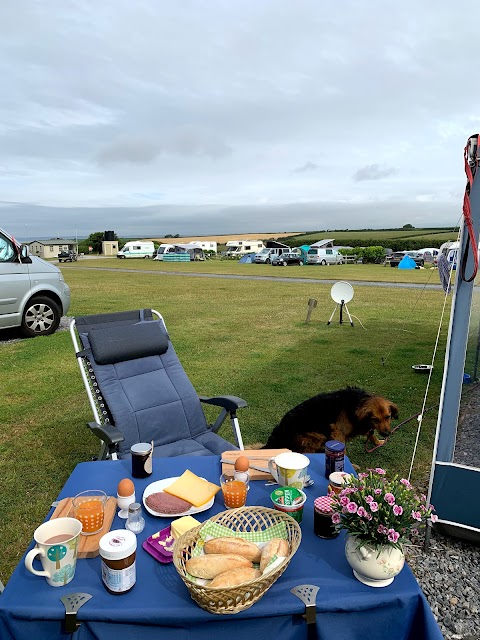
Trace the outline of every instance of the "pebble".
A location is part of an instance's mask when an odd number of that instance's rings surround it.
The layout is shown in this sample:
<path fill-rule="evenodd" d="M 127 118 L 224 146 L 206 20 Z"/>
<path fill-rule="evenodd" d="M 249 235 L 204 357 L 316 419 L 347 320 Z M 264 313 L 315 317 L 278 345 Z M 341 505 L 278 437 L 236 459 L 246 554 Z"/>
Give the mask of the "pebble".
<path fill-rule="evenodd" d="M 480 640 L 480 547 L 456 538 L 445 536 L 433 530 L 429 551 L 420 551 L 418 547 L 405 547 L 406 559 L 428 601 L 445 640 Z"/>

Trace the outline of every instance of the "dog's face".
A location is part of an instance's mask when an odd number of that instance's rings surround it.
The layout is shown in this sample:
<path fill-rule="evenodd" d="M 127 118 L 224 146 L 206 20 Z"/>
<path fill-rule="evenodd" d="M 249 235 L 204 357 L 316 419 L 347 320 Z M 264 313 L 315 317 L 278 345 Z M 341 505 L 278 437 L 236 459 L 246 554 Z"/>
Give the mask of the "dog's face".
<path fill-rule="evenodd" d="M 390 401 L 380 396 L 372 396 L 365 401 L 356 411 L 357 418 L 366 426 L 370 429 L 376 429 L 381 435 L 385 437 L 389 435 L 391 431 L 391 419 L 398 419 L 398 407 Z"/>

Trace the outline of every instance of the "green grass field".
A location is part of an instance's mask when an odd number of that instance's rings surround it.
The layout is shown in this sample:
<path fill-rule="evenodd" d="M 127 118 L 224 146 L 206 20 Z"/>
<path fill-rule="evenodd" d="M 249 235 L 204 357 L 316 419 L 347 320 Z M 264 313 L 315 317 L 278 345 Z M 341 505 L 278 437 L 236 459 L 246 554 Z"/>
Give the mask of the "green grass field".
<path fill-rule="evenodd" d="M 174 346 L 197 391 L 202 394 L 231 393 L 245 398 L 250 406 L 240 413 L 240 422 L 246 443 L 264 441 L 281 416 L 297 403 L 319 392 L 354 384 L 387 396 L 399 405 L 401 421 L 421 410 L 428 377 L 412 372 L 412 364 L 430 363 L 444 297 L 442 290 L 404 289 L 358 286 L 349 307 L 357 326 L 339 325 L 337 315 L 330 327 L 326 324 L 334 306 L 329 294 L 332 284 L 285 282 L 278 280 L 247 280 L 193 277 L 142 273 L 139 269 L 166 271 L 185 270 L 253 275 L 306 276 L 337 279 L 387 280 L 396 276 L 420 283 L 430 276 L 429 270 L 404 272 L 375 265 L 348 265 L 332 267 L 277 268 L 218 261 L 180 265 L 106 259 L 81 261 L 61 267 L 72 292 L 71 316 L 152 306 L 164 315 Z M 49 337 L 0 344 L 2 364 L 0 374 L 2 423 L 0 429 L 0 473 L 2 478 L 0 536 L 0 578 L 5 582 L 74 466 L 98 453 L 97 442 L 84 425 L 91 416 L 68 332 L 64 331 Z M 405 475 L 408 471 L 418 422 L 414 419 L 397 431 L 385 447 L 367 455 L 360 440 L 349 445 L 349 457 L 362 467 L 379 466 Z M 425 416 L 413 478 L 424 481 L 429 471 L 437 413 L 433 410 Z M 427 406 L 438 403 L 443 367 L 444 342 L 447 330 L 445 322 Z M 308 298 L 319 300 L 309 325 L 305 324 Z M 224 425 L 222 435 L 230 439 L 229 425 Z M 91 269 L 100 265 L 113 270 Z M 117 270 L 121 267 L 133 270 L 127 273 Z"/>

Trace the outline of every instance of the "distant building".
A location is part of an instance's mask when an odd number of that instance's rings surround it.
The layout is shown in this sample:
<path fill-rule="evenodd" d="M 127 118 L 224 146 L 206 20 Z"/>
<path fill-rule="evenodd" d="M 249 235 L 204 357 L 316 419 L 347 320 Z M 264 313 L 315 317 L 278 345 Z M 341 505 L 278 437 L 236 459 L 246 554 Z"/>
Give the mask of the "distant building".
<path fill-rule="evenodd" d="M 45 259 L 57 258 L 59 252 L 63 250 L 72 250 L 78 253 L 78 243 L 72 240 L 59 238 L 47 240 L 35 240 L 29 243 L 29 248 L 32 255 L 35 255 Z"/>

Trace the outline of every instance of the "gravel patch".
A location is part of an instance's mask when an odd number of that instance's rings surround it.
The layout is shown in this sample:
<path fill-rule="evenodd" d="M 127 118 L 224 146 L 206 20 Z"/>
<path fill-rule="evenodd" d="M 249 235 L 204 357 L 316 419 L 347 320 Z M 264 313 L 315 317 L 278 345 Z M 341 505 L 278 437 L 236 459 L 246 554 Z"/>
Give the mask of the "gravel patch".
<path fill-rule="evenodd" d="M 25 338 L 21 333 L 20 329 L 16 328 L 14 329 L 8 329 L 0 331 L 0 345 L 5 344 L 9 344 L 17 342 L 21 340 L 29 339 L 31 338 Z M 60 321 L 59 327 L 56 332 L 68 330 L 72 317 L 63 316 Z"/>
<path fill-rule="evenodd" d="M 433 530 L 428 551 L 424 551 L 422 547 L 409 546 L 405 548 L 406 560 L 422 589 L 444 636 L 448 640 L 480 640 L 480 547 L 472 543 L 448 536 Z M 475 383 L 463 389 L 458 425 L 454 461 L 459 464 L 476 467 L 480 467 L 480 439 L 479 435 L 480 407 L 480 383 Z"/>

